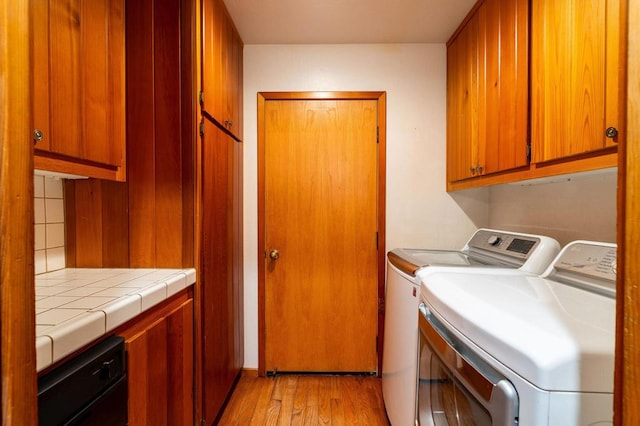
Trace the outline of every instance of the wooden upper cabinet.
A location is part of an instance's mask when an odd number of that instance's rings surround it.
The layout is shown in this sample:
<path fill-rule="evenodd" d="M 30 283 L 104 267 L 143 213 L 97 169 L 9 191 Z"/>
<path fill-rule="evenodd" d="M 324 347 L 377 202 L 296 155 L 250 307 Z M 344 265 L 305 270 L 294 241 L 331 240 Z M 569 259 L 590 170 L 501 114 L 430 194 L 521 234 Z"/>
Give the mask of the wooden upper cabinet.
<path fill-rule="evenodd" d="M 527 166 L 528 84 L 528 29 L 529 9 L 527 0 L 519 0 L 507 2 L 496 0 L 485 0 L 474 8 L 459 30 L 448 43 L 447 54 L 447 170 L 448 183 Z"/>
<path fill-rule="evenodd" d="M 481 53 L 479 39 L 479 11 L 475 12 L 459 32 L 450 42 L 447 49 L 447 181 L 456 181 L 475 176 L 475 169 L 479 162 L 478 158 L 479 130 L 479 98 L 480 94 L 478 57 Z"/>
<path fill-rule="evenodd" d="M 479 128 L 485 133 L 484 173 L 493 173 L 527 166 L 529 161 L 527 155 L 528 118 L 529 52 L 529 0 L 504 1 L 500 0 L 484 0 L 486 18 L 485 35 L 480 37 L 485 43 L 484 68 L 485 94 L 484 110 L 486 125 Z"/>
<path fill-rule="evenodd" d="M 34 0 L 30 2 L 32 25 L 32 42 L 33 130 L 41 131 L 42 139 L 35 144 L 35 168 L 108 179 L 125 180 L 125 27 L 124 0 Z"/>
<path fill-rule="evenodd" d="M 203 111 L 238 140 L 242 140 L 242 59 L 243 43 L 230 17 L 222 0 L 203 0 L 202 53 L 203 70 L 202 75 L 202 94 L 201 103 Z"/>
<path fill-rule="evenodd" d="M 626 11 L 625 2 L 618 0 L 593 0 L 589 1 L 567 0 L 533 0 L 532 5 L 532 132 L 533 162 L 538 163 L 583 154 L 614 151 L 618 137 L 606 137 L 607 129 L 612 128 L 619 132 L 624 131 L 623 100 L 621 86 L 624 82 L 625 62 L 620 33 L 624 30 Z"/>

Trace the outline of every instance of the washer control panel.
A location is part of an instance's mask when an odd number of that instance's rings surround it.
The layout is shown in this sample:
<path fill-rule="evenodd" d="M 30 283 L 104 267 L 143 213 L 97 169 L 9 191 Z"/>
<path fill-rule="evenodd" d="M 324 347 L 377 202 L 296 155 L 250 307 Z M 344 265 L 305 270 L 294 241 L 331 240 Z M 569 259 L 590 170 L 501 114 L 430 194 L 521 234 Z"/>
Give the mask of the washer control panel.
<path fill-rule="evenodd" d="M 467 245 L 474 251 L 482 253 L 503 255 L 520 259 L 527 259 L 539 242 L 539 238 L 532 236 L 525 236 L 517 234 L 512 234 L 490 230 L 481 229 L 476 232 Z"/>

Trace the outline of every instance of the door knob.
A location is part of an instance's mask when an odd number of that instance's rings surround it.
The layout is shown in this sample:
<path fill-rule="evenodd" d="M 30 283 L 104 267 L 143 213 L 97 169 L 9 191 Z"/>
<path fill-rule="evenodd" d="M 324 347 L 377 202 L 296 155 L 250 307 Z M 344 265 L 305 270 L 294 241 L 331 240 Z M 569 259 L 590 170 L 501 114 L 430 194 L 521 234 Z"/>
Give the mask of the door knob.
<path fill-rule="evenodd" d="M 279 251 L 274 249 L 270 251 L 269 256 L 272 260 L 278 260 L 280 256 Z"/>

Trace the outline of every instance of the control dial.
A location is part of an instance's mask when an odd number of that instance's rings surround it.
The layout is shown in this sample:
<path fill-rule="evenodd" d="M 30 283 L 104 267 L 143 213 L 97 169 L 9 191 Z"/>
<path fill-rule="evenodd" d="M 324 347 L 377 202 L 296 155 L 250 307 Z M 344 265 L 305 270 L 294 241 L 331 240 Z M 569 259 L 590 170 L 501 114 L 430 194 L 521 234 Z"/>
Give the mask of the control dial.
<path fill-rule="evenodd" d="M 487 243 L 492 246 L 496 246 L 500 244 L 502 240 L 499 236 L 495 235 L 493 235 L 488 238 Z"/>

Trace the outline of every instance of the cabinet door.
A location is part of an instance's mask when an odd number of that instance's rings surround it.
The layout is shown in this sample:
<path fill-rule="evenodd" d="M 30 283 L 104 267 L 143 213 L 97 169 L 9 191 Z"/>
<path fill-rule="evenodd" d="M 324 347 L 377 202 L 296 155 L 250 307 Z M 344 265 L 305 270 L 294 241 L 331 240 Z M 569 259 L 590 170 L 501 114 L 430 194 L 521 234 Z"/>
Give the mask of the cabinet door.
<path fill-rule="evenodd" d="M 447 54 L 447 159 L 448 181 L 452 182 L 527 166 L 528 96 L 528 23 L 529 12 L 527 0 L 519 0 L 508 2 L 497 0 L 485 0 L 472 13 L 470 17 L 448 45 Z"/>
<path fill-rule="evenodd" d="M 225 69 L 225 43 L 226 36 L 224 16 L 220 0 L 203 0 L 202 4 L 203 12 L 202 43 L 202 88 L 203 92 L 202 109 L 221 124 L 225 119 L 226 114 L 224 79 Z"/>
<path fill-rule="evenodd" d="M 238 375 L 241 367 L 236 352 L 241 349 L 242 330 L 237 329 L 242 285 L 237 276 L 238 266 L 236 262 L 240 220 L 238 207 L 239 197 L 236 187 L 237 178 L 234 168 L 237 164 L 235 148 L 239 143 L 208 120 L 205 119 L 202 156 L 203 216 L 202 230 L 203 269 L 202 280 L 202 307 L 204 342 L 203 347 L 203 395 L 205 419 L 208 425 L 216 418 Z"/>
<path fill-rule="evenodd" d="M 141 332 L 126 340 L 129 411 L 128 425 L 164 425 L 193 424 L 193 302 L 191 298 L 166 316 L 159 319 Z"/>
<path fill-rule="evenodd" d="M 532 136 L 533 163 L 537 163 L 585 153 L 592 153 L 615 145 L 617 139 L 604 136 L 608 127 L 623 129 L 620 114 L 620 76 L 625 68 L 620 46 L 620 27 L 624 21 L 621 15 L 621 2 L 617 0 L 533 0 L 532 5 Z"/>
<path fill-rule="evenodd" d="M 125 53 L 124 34 L 124 0 L 50 0 L 32 2 L 33 92 L 33 128 L 42 131 L 43 139 L 35 145 L 37 155 L 43 155 L 47 152 L 59 155 L 62 161 L 68 160 L 103 165 L 108 168 L 124 166 L 125 145 L 124 58 Z"/>
<path fill-rule="evenodd" d="M 242 41 L 222 1 L 218 0 L 203 0 L 202 59 L 203 64 L 202 81 L 203 94 L 202 107 L 205 112 L 221 126 L 239 140 L 242 136 L 241 108 L 242 102 Z"/>
<path fill-rule="evenodd" d="M 478 147 L 480 135 L 479 104 L 481 72 L 478 65 L 480 52 L 479 31 L 480 19 L 477 11 L 447 47 L 447 175 L 448 181 L 457 181 L 471 177 L 476 174 L 476 167 L 479 163 L 478 156 Z"/>
<path fill-rule="evenodd" d="M 486 23 L 479 28 L 485 32 L 480 37 L 480 41 L 485 43 L 484 56 L 480 56 L 480 68 L 485 70 L 484 79 L 484 90 L 481 90 L 481 117 L 480 132 L 485 134 L 480 137 L 481 142 L 479 154 L 481 173 L 486 174 L 504 171 L 528 165 L 527 150 L 528 122 L 528 66 L 529 0 L 486 0 L 480 12 L 481 19 L 486 19 Z"/>

